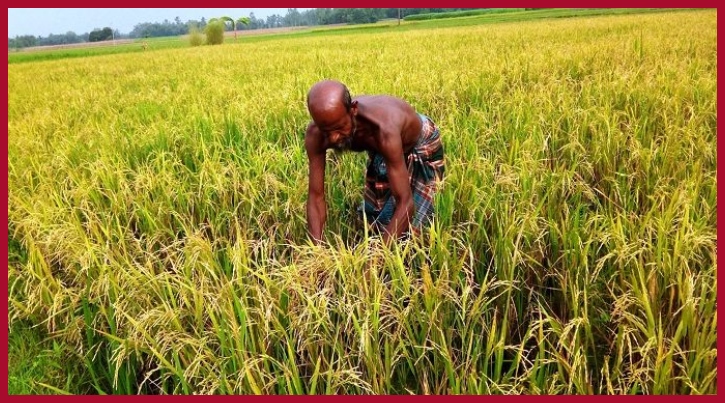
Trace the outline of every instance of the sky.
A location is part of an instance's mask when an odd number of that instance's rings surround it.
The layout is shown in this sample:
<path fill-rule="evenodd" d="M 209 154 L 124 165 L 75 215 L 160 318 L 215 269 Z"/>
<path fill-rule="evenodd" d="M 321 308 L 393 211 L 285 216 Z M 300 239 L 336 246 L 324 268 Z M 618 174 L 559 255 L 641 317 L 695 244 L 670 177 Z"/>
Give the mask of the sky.
<path fill-rule="evenodd" d="M 184 22 L 191 20 L 200 20 L 203 16 L 207 19 L 223 16 L 228 16 L 236 19 L 242 16 L 248 16 L 253 12 L 256 18 L 264 18 L 273 14 L 286 15 L 287 8 L 96 8 L 8 8 L 8 37 L 13 38 L 17 35 L 30 35 L 46 37 L 50 34 L 64 34 L 69 31 L 80 34 L 103 28 L 107 26 L 126 34 L 132 30 L 136 24 L 147 22 L 161 22 L 165 19 L 172 21 L 178 16 Z M 298 11 L 309 10 L 304 8 L 298 8 Z"/>

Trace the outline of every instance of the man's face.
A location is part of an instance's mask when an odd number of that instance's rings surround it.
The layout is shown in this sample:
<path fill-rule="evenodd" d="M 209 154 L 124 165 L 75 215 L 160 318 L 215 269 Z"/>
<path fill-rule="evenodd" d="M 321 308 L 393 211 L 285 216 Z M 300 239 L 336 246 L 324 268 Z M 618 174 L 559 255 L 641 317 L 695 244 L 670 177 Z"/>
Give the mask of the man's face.
<path fill-rule="evenodd" d="M 349 149 L 351 145 L 356 126 L 352 111 L 339 114 L 328 121 L 318 123 L 318 127 L 323 133 L 334 147 L 340 150 L 345 149 Z"/>

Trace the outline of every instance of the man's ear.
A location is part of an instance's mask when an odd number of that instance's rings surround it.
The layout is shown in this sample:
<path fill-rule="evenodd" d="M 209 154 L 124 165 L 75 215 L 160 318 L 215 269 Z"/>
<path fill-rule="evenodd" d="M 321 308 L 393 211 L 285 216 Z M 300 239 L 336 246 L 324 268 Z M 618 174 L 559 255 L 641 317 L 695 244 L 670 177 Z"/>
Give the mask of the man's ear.
<path fill-rule="evenodd" d="M 353 100 L 351 103 L 351 111 L 354 115 L 357 114 L 358 101 L 357 100 Z"/>

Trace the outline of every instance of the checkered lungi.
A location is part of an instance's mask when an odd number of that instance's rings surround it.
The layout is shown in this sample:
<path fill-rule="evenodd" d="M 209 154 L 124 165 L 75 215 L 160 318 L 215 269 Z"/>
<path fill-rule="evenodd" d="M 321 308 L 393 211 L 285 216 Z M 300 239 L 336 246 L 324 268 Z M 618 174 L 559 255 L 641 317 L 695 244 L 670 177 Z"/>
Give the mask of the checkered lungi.
<path fill-rule="evenodd" d="M 434 213 L 433 198 L 438 186 L 438 182 L 443 178 L 445 171 L 444 153 L 439 131 L 434 122 L 425 115 L 419 114 L 422 124 L 422 130 L 417 143 L 414 148 L 404 155 L 406 162 L 415 210 L 411 220 L 411 228 L 416 232 L 429 223 Z M 369 222 L 379 229 L 390 222 L 395 210 L 395 201 L 390 188 L 384 157 L 380 153 L 368 152 L 368 158 L 363 208 Z"/>

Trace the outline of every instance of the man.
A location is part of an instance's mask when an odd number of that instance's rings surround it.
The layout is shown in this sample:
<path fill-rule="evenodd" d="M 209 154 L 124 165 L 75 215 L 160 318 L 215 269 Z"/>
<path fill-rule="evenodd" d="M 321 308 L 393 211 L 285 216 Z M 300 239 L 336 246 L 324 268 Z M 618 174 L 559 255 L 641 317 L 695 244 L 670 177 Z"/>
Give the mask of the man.
<path fill-rule="evenodd" d="M 325 80 L 315 84 L 307 93 L 307 105 L 312 121 L 308 126 L 305 137 L 305 145 L 309 161 L 309 184 L 307 208 L 308 230 L 315 243 L 320 243 L 326 218 L 326 204 L 324 194 L 324 184 L 326 149 L 368 151 L 368 158 L 363 210 L 369 222 L 380 231 L 384 242 L 399 238 L 411 230 L 417 232 L 431 220 L 433 212 L 433 197 L 439 180 L 443 179 L 445 168 L 442 145 L 436 125 L 426 116 L 418 113 L 407 103 L 400 99 L 383 95 L 351 97 L 345 85 L 337 81 Z"/>

